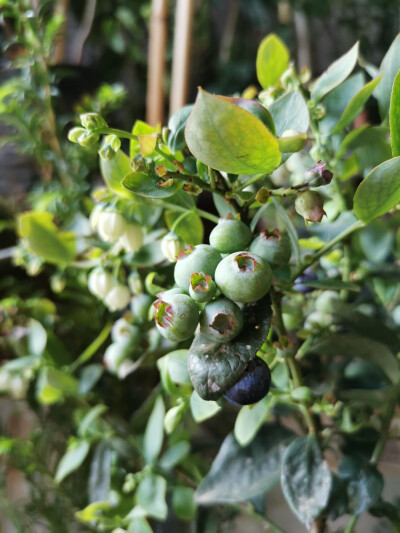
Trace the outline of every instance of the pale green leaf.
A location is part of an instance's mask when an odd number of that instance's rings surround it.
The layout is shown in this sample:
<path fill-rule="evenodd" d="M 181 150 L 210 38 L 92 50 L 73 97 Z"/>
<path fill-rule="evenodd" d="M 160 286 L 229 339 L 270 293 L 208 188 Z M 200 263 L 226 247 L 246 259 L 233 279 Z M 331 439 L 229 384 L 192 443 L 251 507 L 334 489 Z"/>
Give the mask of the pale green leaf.
<path fill-rule="evenodd" d="M 143 451 L 144 457 L 147 463 L 152 463 L 158 456 L 162 447 L 164 430 L 163 428 L 163 424 L 165 413 L 165 408 L 161 396 L 158 396 L 156 400 L 145 430 L 143 445 Z"/>
<path fill-rule="evenodd" d="M 359 186 L 354 197 L 354 213 L 364 222 L 368 222 L 377 217 L 386 213 L 400 202 L 400 157 L 396 157 L 384 162 L 372 170 L 372 171 L 363 181 Z"/>
<path fill-rule="evenodd" d="M 391 139 L 391 145 L 393 158 L 394 157 L 400 156 L 400 71 L 399 71 L 394 81 L 392 91 L 391 97 L 389 118 Z"/>
<path fill-rule="evenodd" d="M 221 407 L 216 402 L 203 400 L 196 391 L 193 391 L 190 400 L 191 413 L 195 421 L 199 423 L 212 417 L 220 411 Z"/>
<path fill-rule="evenodd" d="M 261 86 L 265 89 L 275 84 L 288 67 L 290 58 L 289 51 L 285 44 L 273 32 L 263 39 L 257 51 L 256 68 L 258 80 Z"/>
<path fill-rule="evenodd" d="M 55 482 L 60 483 L 64 479 L 71 473 L 81 466 L 87 455 L 90 449 L 90 445 L 88 441 L 84 440 L 74 440 L 72 444 L 68 447 L 67 451 L 58 464 L 55 476 Z"/>
<path fill-rule="evenodd" d="M 378 101 L 379 109 L 382 120 L 385 118 L 389 110 L 390 104 L 390 99 L 394 80 L 400 68 L 400 34 L 398 34 L 394 40 L 382 61 L 379 71 L 383 76 L 381 82 L 375 90 L 374 95 Z"/>
<path fill-rule="evenodd" d="M 354 96 L 352 98 L 343 112 L 341 116 L 339 121 L 333 129 L 331 133 L 336 133 L 340 131 L 351 123 L 362 110 L 364 105 L 368 99 L 371 95 L 373 91 L 380 81 L 382 77 L 382 75 L 377 78 L 372 80 L 368 83 Z"/>
<path fill-rule="evenodd" d="M 359 43 L 357 42 L 349 51 L 334 62 L 327 69 L 314 83 L 311 90 L 311 98 L 314 102 L 318 102 L 325 95 L 345 80 L 353 70 L 357 62 L 359 50 Z"/>
<path fill-rule="evenodd" d="M 308 129 L 310 120 L 308 107 L 302 95 L 297 91 L 292 91 L 280 97 L 268 107 L 274 121 L 277 135 L 280 136 L 287 130 L 292 130 L 301 133 L 306 133 Z"/>
<path fill-rule="evenodd" d="M 235 174 L 253 174 L 270 172 L 279 166 L 281 157 L 277 141 L 266 126 L 257 118 L 247 111 L 223 98 L 208 93 L 200 88 L 193 110 L 188 121 L 185 132 L 187 145 L 195 157 L 205 164 L 215 169 Z"/>
<path fill-rule="evenodd" d="M 140 483 L 136 495 L 138 505 L 146 511 L 148 515 L 159 520 L 163 520 L 167 517 L 168 509 L 165 499 L 167 486 L 166 480 L 161 475 L 150 474 L 152 475 L 146 476 Z"/>
<path fill-rule="evenodd" d="M 132 199 L 132 194 L 122 186 L 121 182 L 126 175 L 131 172 L 129 165 L 129 158 L 122 150 L 118 150 L 113 158 L 109 160 L 104 160 L 103 158 L 99 157 L 100 170 L 103 178 L 108 188 L 117 195 L 127 198 Z"/>
<path fill-rule="evenodd" d="M 253 439 L 269 413 L 270 396 L 266 396 L 255 405 L 247 406 L 243 406 L 240 410 L 237 416 L 234 428 L 234 434 L 236 439 L 241 446 L 247 446 Z"/>

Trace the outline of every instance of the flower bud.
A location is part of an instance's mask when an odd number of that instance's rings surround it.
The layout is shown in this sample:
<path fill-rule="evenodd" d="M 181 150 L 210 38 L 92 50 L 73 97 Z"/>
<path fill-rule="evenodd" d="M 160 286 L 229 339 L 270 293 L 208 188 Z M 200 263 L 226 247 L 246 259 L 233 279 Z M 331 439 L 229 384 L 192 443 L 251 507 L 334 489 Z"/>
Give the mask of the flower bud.
<path fill-rule="evenodd" d="M 164 427 L 167 434 L 169 435 L 175 430 L 182 420 L 184 416 L 186 408 L 185 404 L 183 403 L 179 405 L 171 408 L 167 412 L 164 418 Z"/>
<path fill-rule="evenodd" d="M 137 224 L 133 223 L 127 223 L 125 231 L 119 240 L 121 244 L 124 248 L 126 252 L 134 252 L 138 251 L 141 247 L 143 242 L 143 231 L 141 226 Z"/>
<path fill-rule="evenodd" d="M 171 132 L 171 130 L 169 128 L 165 127 L 163 127 L 162 132 L 162 139 L 164 144 L 167 145 L 168 143 L 168 139 Z"/>
<path fill-rule="evenodd" d="M 127 224 L 125 218 L 119 213 L 115 211 L 102 211 L 99 217 L 98 224 L 98 232 L 101 239 L 107 242 L 115 242 L 125 233 Z"/>
<path fill-rule="evenodd" d="M 86 133 L 86 129 L 80 127 L 76 127 L 69 130 L 68 135 L 68 140 L 74 143 L 78 143 L 80 141 L 78 140 L 80 136 Z"/>
<path fill-rule="evenodd" d="M 120 366 L 125 359 L 129 356 L 129 351 L 127 343 L 114 342 L 108 346 L 104 354 L 103 362 L 105 366 L 110 373 L 116 374 Z"/>
<path fill-rule="evenodd" d="M 305 177 L 309 185 L 313 187 L 316 187 L 329 184 L 331 182 L 333 175 L 330 171 L 326 169 L 327 162 L 323 161 L 318 161 L 315 165 L 306 171 Z"/>
<path fill-rule="evenodd" d="M 129 289 L 124 285 L 118 284 L 111 289 L 106 295 L 103 301 L 110 311 L 115 311 L 124 309 L 128 305 L 130 301 L 130 297 L 131 297 Z"/>
<path fill-rule="evenodd" d="M 302 216 L 307 221 L 316 222 L 320 222 L 323 216 L 326 215 L 325 211 L 323 210 L 324 198 L 318 192 L 314 191 L 307 190 L 298 194 L 295 203 L 295 208 L 297 213 Z"/>
<path fill-rule="evenodd" d="M 101 158 L 105 161 L 109 161 L 115 157 L 116 153 L 109 145 L 105 145 L 99 150 L 99 154 Z"/>
<path fill-rule="evenodd" d="M 107 145 L 111 147 L 114 152 L 116 152 L 120 149 L 121 145 L 121 141 L 118 136 L 111 134 L 113 135 L 108 135 L 105 137 L 105 141 Z"/>
<path fill-rule="evenodd" d="M 114 324 L 111 331 L 111 337 L 113 342 L 120 342 L 125 343 L 130 346 L 135 346 L 140 343 L 141 334 L 140 329 L 136 326 L 127 322 L 126 318 L 119 318 Z"/>
<path fill-rule="evenodd" d="M 177 234 L 171 231 L 164 236 L 161 242 L 161 249 L 164 256 L 167 259 L 171 262 L 176 262 L 178 254 L 186 248 L 184 243 Z"/>
<path fill-rule="evenodd" d="M 81 146 L 88 147 L 94 146 L 99 140 L 99 135 L 95 133 L 91 133 L 87 131 L 83 133 L 78 137 L 77 141 Z"/>
<path fill-rule="evenodd" d="M 81 114 L 80 116 L 80 120 L 82 125 L 85 129 L 90 131 L 91 130 L 102 128 L 108 128 L 107 124 L 102 116 L 97 113 L 87 113 L 85 114 Z"/>
<path fill-rule="evenodd" d="M 89 219 L 90 224 L 93 229 L 95 230 L 97 229 L 101 213 L 102 213 L 104 205 L 98 204 L 96 205 L 95 205 L 90 214 Z"/>
<path fill-rule="evenodd" d="M 116 284 L 116 281 L 111 274 L 100 267 L 98 267 L 91 271 L 88 280 L 88 287 L 90 292 L 94 295 L 101 299 L 105 297 L 109 292 Z"/>
<path fill-rule="evenodd" d="M 143 283 L 139 273 L 136 271 L 134 271 L 129 274 L 128 279 L 128 285 L 132 294 L 136 295 L 142 293 L 143 291 Z"/>

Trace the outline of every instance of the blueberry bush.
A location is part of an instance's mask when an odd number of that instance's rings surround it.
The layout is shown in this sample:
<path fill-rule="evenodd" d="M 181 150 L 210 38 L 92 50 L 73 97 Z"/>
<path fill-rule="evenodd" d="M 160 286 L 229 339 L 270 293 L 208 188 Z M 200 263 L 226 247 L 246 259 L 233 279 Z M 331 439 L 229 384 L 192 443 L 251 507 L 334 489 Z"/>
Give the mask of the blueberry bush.
<path fill-rule="evenodd" d="M 260 88 L 254 98 L 214 95 L 200 88 L 195 103 L 177 112 L 163 129 L 136 120 L 130 132 L 114 129 L 99 112 L 84 113 L 67 137 L 83 155 L 98 150 L 103 184 L 82 200 L 75 224 L 39 206 L 18 216 L 19 265 L 34 260 L 51 280 L 52 296 L 8 296 L 0 302 L 2 345 L 9 355 L 0 372 L 0 391 L 14 398 L 26 398 L 40 421 L 29 441 L 3 435 L 0 450 L 32 485 L 32 502 L 10 516 L 24 532 L 24 517 L 45 519 L 57 531 L 103 531 L 144 533 L 178 530 L 186 520 L 197 533 L 217 531 L 241 512 L 264 522 L 269 531 L 281 533 L 285 530 L 271 520 L 264 506 L 269 490 L 279 482 L 288 506 L 307 529 L 315 533 L 338 531 L 337 517 L 347 517 L 340 531 L 354 532 L 360 514 L 368 513 L 388 521 L 400 532 L 400 508 L 382 497 L 384 478 L 378 467 L 386 442 L 397 435 L 391 425 L 399 399 L 400 253 L 400 73 L 400 36 L 396 38 L 378 68 L 360 55 L 358 42 L 314 81 L 307 69 L 298 73 L 283 42 L 272 33 L 261 42 L 255 63 Z M 380 122 L 354 123 L 369 101 L 379 108 Z"/>

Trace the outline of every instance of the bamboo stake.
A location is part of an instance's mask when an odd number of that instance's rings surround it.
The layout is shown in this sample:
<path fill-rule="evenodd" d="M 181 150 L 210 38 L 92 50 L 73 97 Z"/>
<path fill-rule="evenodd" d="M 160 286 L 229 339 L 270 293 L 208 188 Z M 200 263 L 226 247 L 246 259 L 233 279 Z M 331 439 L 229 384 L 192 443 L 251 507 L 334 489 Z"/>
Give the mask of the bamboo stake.
<path fill-rule="evenodd" d="M 193 0 L 177 0 L 176 8 L 173 52 L 172 75 L 172 81 L 170 99 L 170 115 L 174 114 L 178 110 L 187 103 L 189 72 L 190 51 L 194 4 Z"/>
<path fill-rule="evenodd" d="M 146 103 L 146 122 L 153 126 L 159 124 L 163 124 L 164 112 L 164 100 L 165 58 L 167 38 L 167 0 L 152 0 L 152 11 L 150 23 L 148 57 L 148 73 Z"/>
<path fill-rule="evenodd" d="M 64 21 L 61 26 L 59 33 L 55 39 L 53 52 L 52 57 L 52 64 L 60 64 L 64 62 L 65 56 L 65 51 L 67 28 L 67 19 L 69 4 L 69 0 L 58 0 L 55 7 L 54 12 L 56 15 L 60 15 L 63 17 Z"/>

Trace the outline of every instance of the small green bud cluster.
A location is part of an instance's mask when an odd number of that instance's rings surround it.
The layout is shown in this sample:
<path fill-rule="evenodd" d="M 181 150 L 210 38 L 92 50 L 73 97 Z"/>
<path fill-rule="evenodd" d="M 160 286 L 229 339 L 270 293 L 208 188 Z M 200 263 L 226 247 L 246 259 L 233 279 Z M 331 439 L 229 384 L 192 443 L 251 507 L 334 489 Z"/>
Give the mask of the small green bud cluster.
<path fill-rule="evenodd" d="M 103 117 L 97 113 L 87 113 L 80 116 L 82 127 L 76 127 L 71 129 L 68 134 L 68 138 L 71 142 L 81 144 L 79 145 L 88 147 L 95 145 L 99 140 L 99 134 L 98 130 L 104 129 L 108 127 Z M 115 140 L 114 145 L 115 147 Z"/>

